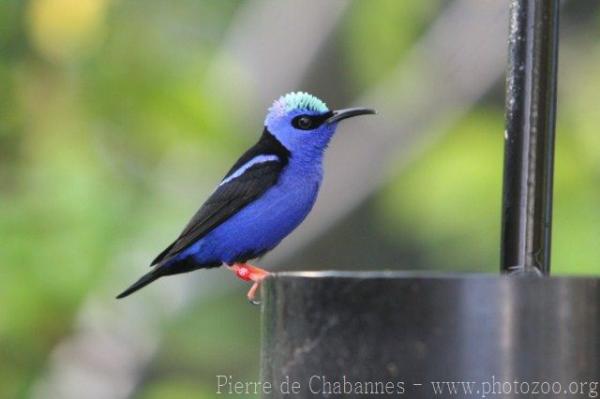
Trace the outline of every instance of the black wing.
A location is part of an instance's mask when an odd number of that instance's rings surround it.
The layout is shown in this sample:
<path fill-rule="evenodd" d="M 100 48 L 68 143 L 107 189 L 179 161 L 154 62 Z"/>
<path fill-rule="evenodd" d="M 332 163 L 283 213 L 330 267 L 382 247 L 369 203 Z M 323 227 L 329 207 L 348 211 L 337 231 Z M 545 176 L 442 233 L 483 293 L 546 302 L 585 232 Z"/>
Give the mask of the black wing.
<path fill-rule="evenodd" d="M 277 182 L 281 172 L 287 164 L 289 153 L 266 129 L 258 143 L 246 152 L 226 175 L 224 180 L 231 176 L 237 169 L 255 157 L 262 155 L 276 155 L 277 160 L 271 160 L 253 165 L 242 174 L 219 186 L 197 212 L 177 239 L 154 259 L 151 265 L 160 263 L 174 256 L 190 246 L 251 202 L 258 198 Z"/>

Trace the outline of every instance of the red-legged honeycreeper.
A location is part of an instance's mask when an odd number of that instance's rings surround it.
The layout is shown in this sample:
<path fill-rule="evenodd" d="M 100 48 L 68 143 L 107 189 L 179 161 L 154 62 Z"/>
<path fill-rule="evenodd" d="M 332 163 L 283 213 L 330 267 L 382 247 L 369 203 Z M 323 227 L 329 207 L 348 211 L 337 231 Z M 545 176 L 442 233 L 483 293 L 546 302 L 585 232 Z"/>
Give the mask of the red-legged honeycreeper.
<path fill-rule="evenodd" d="M 340 121 L 355 116 L 376 113 L 368 108 L 354 108 L 331 111 L 323 101 L 307 93 L 295 92 L 287 94 L 276 100 L 268 111 L 263 132 L 258 142 L 243 154 L 221 181 L 217 188 L 196 213 L 177 239 L 156 257 L 151 264 L 154 268 L 116 298 L 123 298 L 163 276 L 225 265 L 241 279 L 254 282 L 248 294 L 249 300 L 253 301 L 258 284 L 269 273 L 245 262 L 261 256 L 275 247 L 303 221 L 314 205 L 323 176 L 322 165 L 323 155 Z"/>

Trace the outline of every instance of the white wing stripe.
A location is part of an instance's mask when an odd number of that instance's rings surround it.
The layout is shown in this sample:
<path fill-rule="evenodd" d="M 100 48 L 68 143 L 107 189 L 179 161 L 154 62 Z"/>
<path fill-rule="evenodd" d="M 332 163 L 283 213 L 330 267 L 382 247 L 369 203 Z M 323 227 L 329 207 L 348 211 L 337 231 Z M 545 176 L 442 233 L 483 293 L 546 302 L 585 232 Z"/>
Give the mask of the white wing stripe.
<path fill-rule="evenodd" d="M 278 156 L 274 155 L 259 155 L 241 166 L 233 173 L 224 179 L 218 186 L 221 186 L 227 183 L 240 176 L 247 170 L 254 165 L 261 163 L 272 161 L 279 161 Z"/>

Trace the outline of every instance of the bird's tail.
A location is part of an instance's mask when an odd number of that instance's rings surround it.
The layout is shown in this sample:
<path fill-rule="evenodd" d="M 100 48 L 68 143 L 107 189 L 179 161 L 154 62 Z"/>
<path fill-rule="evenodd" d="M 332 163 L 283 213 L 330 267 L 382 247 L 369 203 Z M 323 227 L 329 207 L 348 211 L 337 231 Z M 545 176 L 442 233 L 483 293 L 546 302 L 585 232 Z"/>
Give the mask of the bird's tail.
<path fill-rule="evenodd" d="M 130 295 L 131 294 L 140 289 L 151 283 L 165 274 L 161 267 L 156 267 L 151 271 L 144 275 L 137 281 L 124 291 L 115 298 L 120 299 Z"/>

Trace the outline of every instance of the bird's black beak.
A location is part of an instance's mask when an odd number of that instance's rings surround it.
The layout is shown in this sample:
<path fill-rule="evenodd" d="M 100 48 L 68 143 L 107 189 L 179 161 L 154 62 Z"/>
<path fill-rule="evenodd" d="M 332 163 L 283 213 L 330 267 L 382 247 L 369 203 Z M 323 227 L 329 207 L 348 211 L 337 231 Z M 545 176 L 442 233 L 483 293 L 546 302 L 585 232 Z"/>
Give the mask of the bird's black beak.
<path fill-rule="evenodd" d="M 360 108 L 351 108 L 333 111 L 333 115 L 325 121 L 330 124 L 333 123 L 338 122 L 344 119 L 350 118 L 356 116 L 370 114 L 376 114 L 376 110 L 365 108 L 358 107 Z"/>

